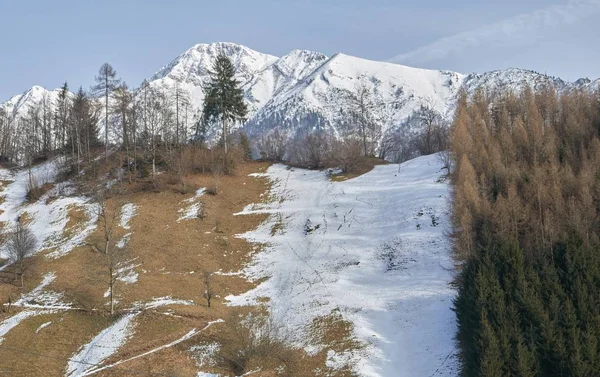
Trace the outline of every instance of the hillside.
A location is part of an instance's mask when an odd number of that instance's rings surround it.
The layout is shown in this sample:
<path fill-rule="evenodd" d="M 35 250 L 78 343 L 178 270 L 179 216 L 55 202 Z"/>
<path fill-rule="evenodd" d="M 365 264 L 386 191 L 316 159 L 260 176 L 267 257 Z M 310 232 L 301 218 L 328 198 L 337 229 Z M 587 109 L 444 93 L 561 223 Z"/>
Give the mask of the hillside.
<path fill-rule="evenodd" d="M 132 374 L 190 376 L 233 376 L 220 360 L 227 347 L 244 343 L 244 331 L 235 326 L 241 320 L 269 314 L 269 333 L 289 346 L 272 345 L 266 358 L 254 353 L 244 370 L 258 376 L 270 376 L 280 359 L 293 376 L 374 376 L 455 375 L 456 367 L 453 351 L 454 316 L 450 309 L 454 291 L 448 284 L 452 278 L 449 245 L 443 235 L 448 223 L 448 185 L 439 179 L 443 172 L 435 155 L 396 165 L 382 165 L 359 177 L 341 182 L 331 181 L 325 172 L 256 163 L 241 164 L 234 176 L 223 176 L 219 195 L 209 195 L 201 188 L 212 185 L 211 175 L 193 174 L 185 180 L 199 189 L 184 195 L 170 188 L 157 193 L 138 190 L 126 181 L 114 182 L 119 191 L 107 204 L 119 212 L 114 233 L 119 246 L 128 251 L 116 288 L 117 316 L 108 317 L 108 292 L 101 258 L 89 248 L 102 235 L 102 221 L 98 221 L 98 204 L 69 182 L 59 183 L 59 159 L 35 167 L 33 174 L 49 183 L 49 191 L 33 203 L 26 201 L 24 185 L 28 172 L 2 170 L 2 224 L 7 230 L 19 216 L 40 240 L 25 277 L 25 288 L 12 285 L 12 266 L 0 266 L 0 301 L 4 304 L 0 317 L 0 368 L 13 376 L 128 376 Z M 211 272 L 212 304 L 206 307 L 204 273 Z"/>

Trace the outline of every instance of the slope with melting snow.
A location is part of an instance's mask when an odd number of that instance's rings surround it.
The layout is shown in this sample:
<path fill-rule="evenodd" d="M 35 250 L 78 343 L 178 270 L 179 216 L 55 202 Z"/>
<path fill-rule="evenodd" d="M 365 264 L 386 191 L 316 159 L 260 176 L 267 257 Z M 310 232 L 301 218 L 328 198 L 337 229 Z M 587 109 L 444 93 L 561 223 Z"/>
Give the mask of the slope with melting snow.
<path fill-rule="evenodd" d="M 88 198 L 73 196 L 65 196 L 73 191 L 68 182 L 58 183 L 47 193 L 35 202 L 28 202 L 27 197 L 29 174 L 39 185 L 55 182 L 60 168 L 60 159 L 54 159 L 31 168 L 31 173 L 26 169 L 11 171 L 4 169 L 0 169 L 0 177 L 9 182 L 0 189 L 0 195 L 4 196 L 4 200 L 0 205 L 0 223 L 4 223 L 3 232 L 10 231 L 20 216 L 25 215 L 30 219 L 29 226 L 37 241 L 37 252 L 49 249 L 56 248 L 48 257 L 57 258 L 66 254 L 82 243 L 85 239 L 96 227 L 97 214 L 95 205 L 90 203 Z M 78 208 L 84 211 L 87 217 L 87 221 L 83 221 L 73 233 L 65 237 L 63 232 L 68 222 L 68 211 L 72 208 Z M 7 259 L 8 255 L 3 245 L 0 249 L 0 258 Z"/>
<path fill-rule="evenodd" d="M 449 186 L 438 179 L 443 175 L 436 155 L 417 158 L 401 165 L 378 166 L 367 174 L 345 182 L 331 182 L 323 172 L 290 169 L 278 164 L 269 168 L 267 175 L 273 182 L 270 204 L 249 206 L 239 214 L 270 213 L 269 219 L 257 229 L 240 236 L 255 242 L 268 245 L 244 271 L 252 279 L 268 278 L 252 291 L 227 299 L 234 305 L 257 304 L 260 297 L 268 297 L 272 316 L 293 334 L 306 335 L 307 328 L 316 318 L 328 315 L 337 308 L 344 318 L 353 324 L 355 336 L 367 346 L 364 350 L 341 355 L 329 350 L 327 359 L 330 364 L 350 363 L 361 376 L 457 376 L 454 340 L 455 317 L 451 307 L 455 292 L 450 285 L 453 276 L 449 242 L 443 233 L 448 228 L 448 204 Z"/>

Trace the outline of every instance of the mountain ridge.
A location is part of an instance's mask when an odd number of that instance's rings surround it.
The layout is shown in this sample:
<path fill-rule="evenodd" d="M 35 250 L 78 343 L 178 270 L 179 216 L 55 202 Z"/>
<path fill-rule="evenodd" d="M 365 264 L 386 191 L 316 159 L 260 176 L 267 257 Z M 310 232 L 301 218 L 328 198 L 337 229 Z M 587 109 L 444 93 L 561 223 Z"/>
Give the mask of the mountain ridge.
<path fill-rule="evenodd" d="M 358 85 L 366 85 L 379 105 L 375 115 L 379 119 L 384 119 L 383 131 L 399 127 L 424 102 L 447 118 L 451 117 L 456 96 L 460 88 L 465 88 L 471 95 L 480 86 L 491 92 L 507 88 L 518 89 L 525 84 L 537 87 L 550 83 L 560 91 L 571 88 L 593 90 L 600 85 L 600 79 L 592 80 L 584 78 L 571 82 L 526 69 L 514 68 L 478 73 L 464 74 L 452 71 L 416 68 L 394 63 L 371 60 L 339 53 L 329 56 L 315 51 L 295 49 L 280 57 L 262 53 L 245 46 L 229 42 L 216 42 L 196 44 L 159 69 L 148 80 L 149 85 L 165 91 L 173 91 L 176 87 L 188 94 L 193 112 L 201 108 L 204 97 L 202 86 L 217 55 L 222 52 L 229 56 L 236 67 L 236 78 L 240 81 L 249 110 L 248 120 L 243 126 L 253 137 L 269 132 L 276 127 L 284 130 L 290 137 L 319 128 L 330 130 L 334 134 L 340 134 L 338 127 L 342 124 L 348 97 Z M 52 100 L 58 89 L 48 90 L 37 85 L 1 103 L 0 107 L 15 118 L 21 117 L 29 106 L 40 101 L 45 94 Z"/>

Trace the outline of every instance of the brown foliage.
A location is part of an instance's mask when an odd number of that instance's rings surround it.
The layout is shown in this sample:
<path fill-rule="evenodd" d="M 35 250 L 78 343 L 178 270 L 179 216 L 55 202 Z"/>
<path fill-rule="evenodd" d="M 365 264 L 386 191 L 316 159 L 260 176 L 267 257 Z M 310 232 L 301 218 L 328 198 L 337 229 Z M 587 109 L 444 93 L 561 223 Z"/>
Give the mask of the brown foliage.
<path fill-rule="evenodd" d="M 490 96 L 480 91 L 469 101 L 464 95 L 459 102 L 451 134 L 451 150 L 456 166 L 452 176 L 455 187 L 455 197 L 453 218 L 456 231 L 456 247 L 459 257 L 466 258 L 472 255 L 474 243 L 483 238 L 486 231 L 497 232 L 504 239 L 516 242 L 532 255 L 541 255 L 551 249 L 557 241 L 571 235 L 575 235 L 589 242 L 598 242 L 600 185 L 600 110 L 598 104 L 600 95 L 576 91 L 559 94 L 552 88 L 547 87 L 535 92 L 528 88 L 519 94 L 509 92 Z"/>

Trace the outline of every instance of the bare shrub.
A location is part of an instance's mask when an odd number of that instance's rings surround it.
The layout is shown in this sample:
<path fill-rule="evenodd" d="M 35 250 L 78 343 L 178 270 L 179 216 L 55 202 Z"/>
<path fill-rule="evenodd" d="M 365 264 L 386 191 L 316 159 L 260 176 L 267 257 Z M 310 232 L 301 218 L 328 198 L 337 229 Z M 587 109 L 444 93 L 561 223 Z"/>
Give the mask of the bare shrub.
<path fill-rule="evenodd" d="M 293 348 L 288 344 L 281 328 L 277 326 L 267 316 L 258 316 L 250 314 L 242 321 L 233 316 L 228 320 L 219 335 L 220 346 L 215 356 L 215 365 L 238 375 L 242 375 L 258 366 L 279 371 L 280 375 L 293 376 L 299 360 Z"/>
<path fill-rule="evenodd" d="M 178 185 L 176 190 L 180 193 L 185 195 L 188 194 L 196 192 L 198 188 L 198 186 L 191 182 L 185 179 L 183 179 Z"/>
<path fill-rule="evenodd" d="M 441 151 L 438 155 L 438 159 L 442 164 L 443 169 L 445 169 L 447 175 L 450 175 L 452 167 L 452 157 L 449 149 L 448 149 Z"/>
<path fill-rule="evenodd" d="M 10 232 L 6 241 L 6 249 L 8 253 L 10 261 L 14 264 L 14 279 L 15 283 L 20 277 L 20 286 L 23 287 L 24 283 L 24 275 L 27 267 L 26 258 L 30 256 L 35 252 L 37 245 L 37 240 L 34 234 L 29 230 L 28 226 L 21 221 L 18 221 L 14 229 Z"/>
<path fill-rule="evenodd" d="M 295 164 L 314 169 L 323 168 L 330 152 L 330 143 L 327 136 L 322 133 L 313 133 L 307 135 L 303 138 L 297 140 L 293 147 L 290 157 L 291 161 Z"/>
<path fill-rule="evenodd" d="M 261 159 L 268 161 L 280 162 L 284 160 L 286 153 L 286 149 L 287 142 L 285 134 L 279 130 L 275 129 L 258 139 L 256 143 L 257 148 Z"/>
<path fill-rule="evenodd" d="M 198 208 L 197 215 L 196 215 L 198 219 L 203 220 L 205 219 L 206 215 L 205 210 L 205 206 L 203 202 L 201 201 L 199 206 Z"/>
<path fill-rule="evenodd" d="M 43 184 L 39 184 L 37 180 L 33 176 L 28 182 L 27 188 L 26 199 L 30 202 L 35 202 L 41 198 L 45 194 L 54 186 L 49 183 Z"/>
<path fill-rule="evenodd" d="M 332 142 L 331 152 L 331 156 L 329 159 L 329 165 L 340 168 L 345 173 L 353 173 L 357 168 L 361 160 L 363 151 L 363 147 L 360 140 L 356 139 L 348 139 L 344 140 L 339 140 Z"/>

